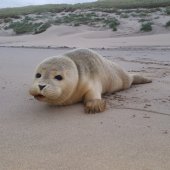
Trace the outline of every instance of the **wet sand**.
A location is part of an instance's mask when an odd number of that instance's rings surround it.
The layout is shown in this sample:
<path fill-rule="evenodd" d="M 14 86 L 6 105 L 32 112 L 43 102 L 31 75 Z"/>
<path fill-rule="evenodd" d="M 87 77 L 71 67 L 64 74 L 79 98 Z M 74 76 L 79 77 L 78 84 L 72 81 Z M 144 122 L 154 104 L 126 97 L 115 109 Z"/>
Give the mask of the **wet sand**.
<path fill-rule="evenodd" d="M 129 71 L 142 73 L 147 76 L 153 78 L 153 83 L 149 84 L 134 86 L 130 89 L 113 94 L 103 96 L 107 102 L 107 109 L 104 113 L 89 115 L 84 113 L 83 104 L 76 104 L 71 106 L 59 107 L 52 107 L 34 100 L 27 92 L 31 83 L 35 67 L 40 61 L 49 56 L 57 55 L 69 50 L 68 48 L 50 49 L 16 48 L 0 48 L 0 108 L 0 169 L 17 170 L 44 170 L 48 169 L 53 170 L 115 170 L 166 170 L 170 169 L 170 90 L 170 57 L 169 59 L 170 50 L 158 48 L 153 49 L 149 48 L 137 48 L 97 49 L 97 51 L 109 59 L 118 63 Z"/>

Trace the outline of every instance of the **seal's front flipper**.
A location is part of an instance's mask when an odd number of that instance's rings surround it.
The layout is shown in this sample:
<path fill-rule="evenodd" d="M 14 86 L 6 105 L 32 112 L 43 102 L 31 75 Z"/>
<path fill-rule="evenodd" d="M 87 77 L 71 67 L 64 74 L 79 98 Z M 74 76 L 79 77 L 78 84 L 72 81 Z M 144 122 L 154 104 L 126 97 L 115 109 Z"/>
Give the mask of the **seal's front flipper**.
<path fill-rule="evenodd" d="M 86 94 L 85 94 L 84 98 L 85 112 L 88 113 L 96 113 L 103 112 L 105 110 L 106 106 L 106 101 L 101 98 L 101 89 L 99 85 L 95 84 L 96 85 L 90 86 L 90 87 Z"/>
<path fill-rule="evenodd" d="M 105 111 L 106 107 L 106 101 L 102 99 L 96 99 L 89 101 L 85 102 L 85 112 L 90 114 L 97 113 Z"/>

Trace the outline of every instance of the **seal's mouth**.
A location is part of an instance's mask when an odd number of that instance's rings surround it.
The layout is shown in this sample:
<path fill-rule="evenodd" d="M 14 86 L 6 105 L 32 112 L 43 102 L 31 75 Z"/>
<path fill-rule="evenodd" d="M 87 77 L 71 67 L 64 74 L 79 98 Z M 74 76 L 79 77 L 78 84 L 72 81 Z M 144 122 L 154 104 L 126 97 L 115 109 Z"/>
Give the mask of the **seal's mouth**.
<path fill-rule="evenodd" d="M 35 95 L 34 98 L 38 100 L 42 100 L 46 97 L 40 94 L 37 95 Z"/>

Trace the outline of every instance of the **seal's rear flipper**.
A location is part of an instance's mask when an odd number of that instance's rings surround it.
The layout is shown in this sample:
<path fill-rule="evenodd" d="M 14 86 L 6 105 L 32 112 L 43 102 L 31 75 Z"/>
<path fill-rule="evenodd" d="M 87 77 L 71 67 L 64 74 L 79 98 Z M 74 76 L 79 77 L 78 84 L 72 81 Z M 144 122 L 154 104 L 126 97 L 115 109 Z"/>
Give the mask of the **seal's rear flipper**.
<path fill-rule="evenodd" d="M 141 84 L 150 83 L 153 81 L 151 79 L 144 77 L 141 75 L 135 74 L 131 74 L 132 78 L 133 79 L 132 84 Z"/>

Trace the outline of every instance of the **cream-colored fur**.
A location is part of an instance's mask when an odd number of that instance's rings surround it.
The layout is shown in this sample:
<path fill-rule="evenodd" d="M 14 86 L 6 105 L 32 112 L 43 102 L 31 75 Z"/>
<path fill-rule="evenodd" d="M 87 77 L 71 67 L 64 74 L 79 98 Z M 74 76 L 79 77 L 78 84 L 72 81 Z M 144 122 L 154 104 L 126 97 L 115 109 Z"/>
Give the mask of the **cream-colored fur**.
<path fill-rule="evenodd" d="M 38 100 L 57 105 L 67 105 L 79 102 L 84 100 L 85 108 L 85 112 L 90 113 L 101 112 L 105 110 L 106 104 L 104 100 L 102 100 L 101 95 L 105 93 L 111 93 L 122 90 L 127 89 L 133 84 L 148 83 L 152 81 L 139 75 L 129 74 L 118 65 L 104 58 L 99 54 L 91 50 L 87 49 L 78 49 L 66 53 L 60 56 L 56 57 L 47 58 L 41 63 L 37 66 L 36 73 L 40 74 L 42 77 L 35 78 L 32 86 L 30 89 L 30 94 L 34 96 Z M 62 76 L 62 80 L 55 79 L 56 75 Z M 39 86 L 43 86 L 42 90 Z"/>

